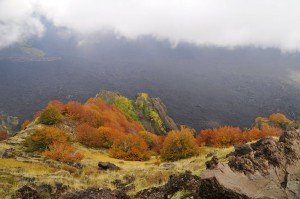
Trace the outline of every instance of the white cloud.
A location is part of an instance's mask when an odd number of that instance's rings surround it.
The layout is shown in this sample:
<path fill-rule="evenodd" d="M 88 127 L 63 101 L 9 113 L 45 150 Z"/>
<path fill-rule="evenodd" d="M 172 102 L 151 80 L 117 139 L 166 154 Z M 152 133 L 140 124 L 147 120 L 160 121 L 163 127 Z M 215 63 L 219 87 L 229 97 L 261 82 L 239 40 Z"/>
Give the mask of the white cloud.
<path fill-rule="evenodd" d="M 92 34 L 104 30 L 112 30 L 127 38 L 134 39 L 142 35 L 151 35 L 160 39 L 168 39 L 175 44 L 181 41 L 190 42 L 201 45 L 212 45 L 230 47 L 252 45 L 265 48 L 270 47 L 279 48 L 284 51 L 289 51 L 300 50 L 300 11 L 300 2 L 297 0 L 253 0 L 249 1 L 241 0 L 31 0 L 25 0 L 21 1 L 13 0 L 0 0 L 6 2 L 7 12 L 2 13 L 0 8 L 0 20 L 5 23 L 4 37 L 8 36 L 7 31 L 19 32 L 8 41 L 16 40 L 15 38 L 41 33 L 38 19 L 33 16 L 33 12 L 44 16 L 51 21 L 57 26 L 62 26 L 81 34 Z M 4 46 L 3 45 L 3 34 L 0 35 L 0 46 Z M 25 6 L 16 6 L 17 2 L 27 5 Z M 17 10 L 24 10 L 21 17 Z M 0 33 L 4 29 L 0 26 Z"/>
<path fill-rule="evenodd" d="M 29 37 L 34 35 L 35 36 L 41 36 L 44 30 L 43 26 L 39 19 L 34 15 L 34 8 L 32 3 L 28 1 L 8 0 L 0 0 L 0 48 L 6 47 L 12 44 L 25 40 Z"/>

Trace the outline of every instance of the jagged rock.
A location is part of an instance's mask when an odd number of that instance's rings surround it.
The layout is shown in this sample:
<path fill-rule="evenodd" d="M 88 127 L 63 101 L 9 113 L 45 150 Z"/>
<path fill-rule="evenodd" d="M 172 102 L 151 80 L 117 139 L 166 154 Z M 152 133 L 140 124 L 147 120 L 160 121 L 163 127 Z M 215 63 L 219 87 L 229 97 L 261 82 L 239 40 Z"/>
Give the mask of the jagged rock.
<path fill-rule="evenodd" d="M 0 112 L 0 132 L 2 131 L 6 132 L 10 135 L 13 135 L 17 129 L 19 123 L 19 119 L 16 117 L 10 116 L 2 112 Z"/>
<path fill-rule="evenodd" d="M 191 172 L 187 171 L 186 172 L 178 175 L 171 175 L 169 179 L 168 183 L 163 186 L 144 190 L 140 192 L 137 193 L 134 198 L 139 199 L 161 199 L 170 198 L 176 193 L 179 191 L 184 190 L 190 191 L 192 196 L 193 195 L 197 193 L 196 192 L 200 182 L 200 178 L 197 176 L 192 175 Z"/>
<path fill-rule="evenodd" d="M 26 185 L 22 187 L 16 191 L 14 198 L 17 199 L 39 199 L 40 197 L 37 191 L 33 188 L 29 186 Z"/>
<path fill-rule="evenodd" d="M 101 170 L 120 170 L 120 167 L 116 166 L 116 165 L 109 162 L 99 162 L 98 165 L 98 169 Z"/>
<path fill-rule="evenodd" d="M 243 144 L 241 145 L 235 145 L 234 148 L 235 149 L 233 153 L 230 155 L 240 156 L 250 153 L 253 151 L 252 147 L 248 144 Z"/>
<path fill-rule="evenodd" d="M 106 188 L 90 188 L 88 189 L 72 193 L 67 194 L 61 197 L 63 199 L 129 199 L 129 196 L 127 195 L 123 192 L 117 190 L 113 190 Z"/>
<path fill-rule="evenodd" d="M 238 193 L 236 192 L 238 191 L 228 189 L 221 185 L 218 180 L 214 177 L 212 178 L 202 179 L 198 190 L 196 194 L 198 196 L 194 198 L 211 199 L 245 199 L 250 198 L 245 195 Z"/>
<path fill-rule="evenodd" d="M 211 160 L 206 162 L 206 168 L 209 169 L 216 169 L 218 167 L 219 161 L 217 157 L 215 156 L 213 156 Z"/>
<path fill-rule="evenodd" d="M 160 199 L 167 198 L 171 198 L 174 191 L 185 190 L 191 190 L 193 198 L 206 199 L 224 198 L 225 199 L 271 198 L 286 199 L 284 198 L 295 199 L 300 198 L 300 131 L 290 131 L 284 133 L 278 141 L 272 138 L 264 138 L 248 146 L 236 147 L 237 151 L 230 155 L 228 164 L 219 163 L 214 156 L 207 164 L 208 169 L 203 172 L 200 177 L 194 176 L 188 173 L 180 175 L 176 177 L 171 177 L 168 183 L 162 186 L 141 191 L 136 196 L 136 198 L 156 198 Z"/>
<path fill-rule="evenodd" d="M 160 99 L 161 98 L 151 98 L 148 94 L 144 93 L 138 93 L 135 100 L 129 100 L 132 102 L 134 111 L 137 116 L 139 120 L 147 131 L 155 133 L 159 135 L 164 135 L 171 130 L 178 130 L 178 127 L 172 118 L 168 116 L 167 109 L 166 107 Z M 116 92 L 107 91 L 103 90 L 96 95 L 97 98 L 100 98 L 109 104 L 114 104 L 118 97 L 124 97 L 120 93 Z"/>
<path fill-rule="evenodd" d="M 136 98 L 136 102 L 137 106 L 139 109 L 139 117 L 143 125 L 146 129 L 147 130 L 151 132 L 154 132 L 159 135 L 164 135 L 168 132 L 172 130 L 178 130 L 178 127 L 172 118 L 168 116 L 166 107 L 160 99 L 161 98 L 153 98 L 148 95 L 149 94 L 143 93 L 138 93 Z M 163 127 L 158 127 L 152 119 L 143 114 L 144 112 L 143 108 L 144 109 L 146 106 L 147 110 L 153 111 L 158 114 L 159 118 L 157 119 L 161 120 L 162 126 Z"/>

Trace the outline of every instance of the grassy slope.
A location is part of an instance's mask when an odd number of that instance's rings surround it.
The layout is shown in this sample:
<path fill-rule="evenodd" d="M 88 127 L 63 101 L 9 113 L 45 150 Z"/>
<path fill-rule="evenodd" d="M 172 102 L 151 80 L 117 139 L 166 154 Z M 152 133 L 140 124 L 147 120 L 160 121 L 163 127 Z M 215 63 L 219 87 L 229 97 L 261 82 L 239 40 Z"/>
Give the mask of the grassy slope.
<path fill-rule="evenodd" d="M 117 179 L 123 180 L 125 176 L 132 176 L 136 179 L 133 183 L 135 188 L 128 193 L 131 194 L 146 188 L 163 184 L 168 180 L 169 175 L 182 172 L 186 170 L 190 170 L 195 174 L 200 174 L 205 168 L 205 161 L 211 158 L 206 158 L 206 155 L 211 152 L 216 152 L 220 159 L 225 162 L 225 157 L 233 148 L 221 149 L 204 147 L 200 149 L 200 155 L 195 157 L 174 162 L 175 167 L 171 169 L 166 169 L 160 166 L 160 162 L 159 158 L 153 156 L 149 161 L 142 162 L 134 161 L 125 161 L 109 157 L 106 151 L 88 148 L 76 143 L 73 145 L 86 157 L 80 162 L 84 165 L 83 169 L 77 169 L 61 163 L 46 159 L 42 156 L 24 153 L 22 146 L 20 144 L 30 131 L 30 129 L 12 138 L 7 142 L 0 142 L 0 151 L 4 149 L 13 148 L 20 154 L 16 159 L 0 159 L 0 198 L 4 198 L 12 194 L 18 188 L 32 181 L 37 184 L 41 184 L 45 183 L 53 185 L 57 182 L 60 182 L 75 190 L 82 189 L 89 187 L 106 187 L 115 188 L 112 182 Z M 97 165 L 99 161 L 107 161 L 115 164 L 122 169 L 119 171 L 97 171 Z"/>

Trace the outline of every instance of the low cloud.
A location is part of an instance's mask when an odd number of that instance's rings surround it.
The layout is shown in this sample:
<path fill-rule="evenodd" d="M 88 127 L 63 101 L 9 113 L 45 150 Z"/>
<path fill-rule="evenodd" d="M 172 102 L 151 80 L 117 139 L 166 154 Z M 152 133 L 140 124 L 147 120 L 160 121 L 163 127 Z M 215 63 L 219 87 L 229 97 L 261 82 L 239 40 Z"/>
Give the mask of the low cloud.
<path fill-rule="evenodd" d="M 300 6 L 300 2 L 296 0 L 253 0 L 249 1 L 237 0 L 228 0 L 224 1 L 216 0 L 128 0 L 22 0 L 0 0 L 0 47 L 6 46 L 23 39 L 32 36 L 41 36 L 43 30 L 43 26 L 38 17 L 45 17 L 56 26 L 64 27 L 74 32 L 82 35 L 93 34 L 104 30 L 108 30 L 130 39 L 135 39 L 140 36 L 147 35 L 151 35 L 159 39 L 167 39 L 175 45 L 181 41 L 193 43 L 199 45 L 210 45 L 233 48 L 239 46 L 253 46 L 265 48 L 278 48 L 284 51 L 300 51 L 300 28 L 299 24 L 300 14 L 299 10 Z"/>

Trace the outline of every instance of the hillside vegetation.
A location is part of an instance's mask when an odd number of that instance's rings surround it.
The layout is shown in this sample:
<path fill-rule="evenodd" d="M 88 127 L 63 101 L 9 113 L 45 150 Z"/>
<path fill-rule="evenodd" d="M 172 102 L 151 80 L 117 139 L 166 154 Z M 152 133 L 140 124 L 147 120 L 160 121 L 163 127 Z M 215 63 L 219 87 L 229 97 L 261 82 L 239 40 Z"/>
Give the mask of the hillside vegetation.
<path fill-rule="evenodd" d="M 226 126 L 213 129 L 206 129 L 199 132 L 184 126 L 178 128 L 170 117 L 166 115 L 166 108 L 157 108 L 163 105 L 159 100 L 152 98 L 147 94 L 139 94 L 135 102 L 121 95 L 107 91 L 99 94 L 94 98 L 90 98 L 83 104 L 72 101 L 64 103 L 55 100 L 49 102 L 47 106 L 35 115 L 34 121 L 30 122 L 26 121 L 22 126 L 22 130 L 14 136 L 0 142 L 0 176 L 2 180 L 0 186 L 0 197 L 13 197 L 19 188 L 29 184 L 34 184 L 38 189 L 45 185 L 52 187 L 56 190 L 74 191 L 94 187 L 106 187 L 121 190 L 129 194 L 133 194 L 143 189 L 164 184 L 168 179 L 170 175 L 183 172 L 188 169 L 198 176 L 205 168 L 205 162 L 213 156 L 217 156 L 221 162 L 227 162 L 226 155 L 233 150 L 233 145 L 242 144 L 256 140 L 264 137 L 281 135 L 283 130 L 298 128 L 299 122 L 290 120 L 280 113 L 272 114 L 268 118 L 258 117 L 251 128 L 242 130 L 237 127 Z M 102 170 L 99 162 L 108 162 L 116 165 L 114 171 Z M 42 198 L 54 198 L 52 194 L 46 193 Z M 56 197 L 64 191 L 55 191 Z"/>

